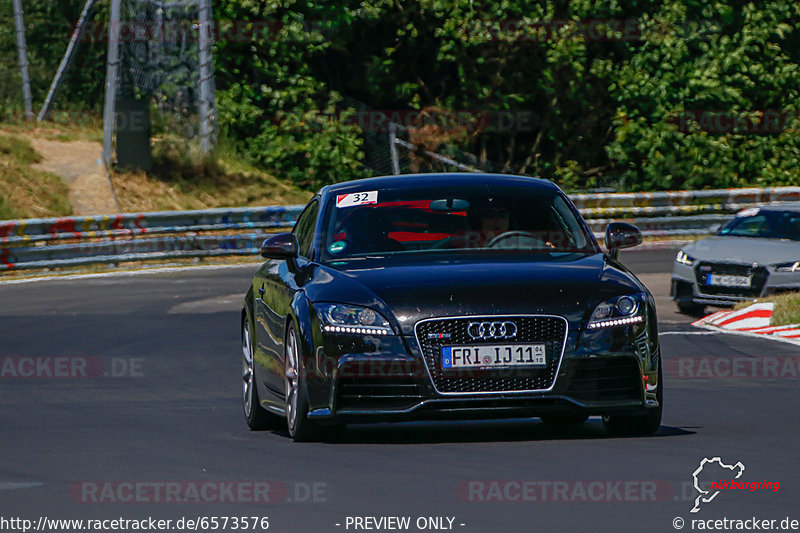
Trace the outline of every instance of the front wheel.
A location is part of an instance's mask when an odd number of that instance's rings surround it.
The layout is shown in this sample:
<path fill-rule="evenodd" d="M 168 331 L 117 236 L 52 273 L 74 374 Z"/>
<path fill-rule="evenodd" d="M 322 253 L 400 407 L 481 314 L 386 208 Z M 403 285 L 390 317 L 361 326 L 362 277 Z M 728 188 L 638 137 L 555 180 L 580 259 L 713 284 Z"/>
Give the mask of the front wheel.
<path fill-rule="evenodd" d="M 320 434 L 317 424 L 313 421 L 308 419 L 309 406 L 307 396 L 306 378 L 302 361 L 302 356 L 294 326 L 290 325 L 287 332 L 285 348 L 284 365 L 285 397 L 285 406 L 288 432 L 295 442 L 302 442 L 316 440 Z"/>
<path fill-rule="evenodd" d="M 658 374 L 658 388 L 656 392 L 656 396 L 659 405 L 655 408 L 648 408 L 644 414 L 638 415 L 619 415 L 603 416 L 602 418 L 605 429 L 612 435 L 621 436 L 641 436 L 650 435 L 658 431 L 661 425 L 663 406 L 663 385 L 661 363 L 659 359 Z"/>
<path fill-rule="evenodd" d="M 261 407 L 257 389 L 254 358 L 254 345 L 249 316 L 245 310 L 243 315 L 241 339 L 242 345 L 242 381 L 243 405 L 247 423 L 252 430 L 273 429 L 281 419 Z"/>

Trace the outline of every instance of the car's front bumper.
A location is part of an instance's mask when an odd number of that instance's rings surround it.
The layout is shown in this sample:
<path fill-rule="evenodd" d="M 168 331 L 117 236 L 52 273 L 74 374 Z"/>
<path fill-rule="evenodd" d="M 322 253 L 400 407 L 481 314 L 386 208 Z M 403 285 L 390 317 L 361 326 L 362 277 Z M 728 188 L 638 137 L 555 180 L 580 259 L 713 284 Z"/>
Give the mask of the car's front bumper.
<path fill-rule="evenodd" d="M 381 408 L 367 409 L 343 408 L 334 413 L 325 408 L 310 411 L 308 416 L 315 420 L 335 419 L 341 422 L 361 423 L 390 421 L 468 419 L 511 418 L 525 418 L 549 415 L 571 415 L 579 413 L 587 415 L 640 414 L 643 408 L 656 406 L 645 406 L 641 399 L 620 401 L 581 403 L 568 396 L 550 393 L 541 395 L 526 395 L 510 398 L 506 397 L 436 398 L 424 399 L 414 405 L 404 409 L 391 409 Z"/>
<path fill-rule="evenodd" d="M 731 307 L 741 302 L 748 301 L 778 293 L 800 290 L 800 273 L 793 273 L 777 272 L 774 268 L 732 263 L 727 264 L 721 263 L 712 264 L 709 273 L 714 272 L 716 265 L 720 265 L 748 272 L 754 277 L 753 286 L 746 289 L 712 287 L 699 282 L 703 277 L 702 273 L 698 274 L 697 269 L 702 267 L 704 263 L 696 261 L 694 265 L 687 265 L 675 262 L 672 275 L 670 294 L 671 298 L 680 304 L 693 304 L 710 305 L 722 307 Z"/>
<path fill-rule="evenodd" d="M 535 391 L 489 392 L 481 391 L 459 394 L 443 394 L 436 389 L 415 337 L 392 337 L 372 339 L 374 351 L 370 353 L 346 352 L 332 359 L 325 377 L 329 387 L 319 387 L 309 415 L 312 419 L 345 422 L 372 422 L 427 419 L 464 419 L 530 417 L 563 414 L 605 415 L 641 413 L 643 409 L 658 406 L 655 393 L 658 377 L 658 343 L 651 343 L 653 354 L 640 343 L 640 352 L 632 345 L 618 352 L 598 352 L 592 342 L 573 344 L 561 356 L 558 372 L 553 383 L 545 390 Z M 603 337 L 612 332 L 595 333 L 595 337 Z M 330 349 L 338 343 L 328 343 Z"/>

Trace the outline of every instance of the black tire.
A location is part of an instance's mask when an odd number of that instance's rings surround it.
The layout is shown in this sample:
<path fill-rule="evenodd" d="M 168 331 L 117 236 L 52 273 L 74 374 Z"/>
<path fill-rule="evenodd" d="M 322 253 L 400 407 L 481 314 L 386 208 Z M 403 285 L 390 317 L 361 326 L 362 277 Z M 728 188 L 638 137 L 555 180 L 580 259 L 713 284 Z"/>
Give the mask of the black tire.
<path fill-rule="evenodd" d="M 249 312 L 245 309 L 243 313 L 241 338 L 242 342 L 242 367 L 243 389 L 243 406 L 247 423 L 251 430 L 259 430 L 274 429 L 279 424 L 280 418 L 261 407 L 256 384 L 256 366 L 254 362 L 254 340 Z"/>
<path fill-rule="evenodd" d="M 658 375 L 658 387 L 656 392 L 656 396 L 659 404 L 657 408 L 647 408 L 644 414 L 638 415 L 619 415 L 603 416 L 603 423 L 607 432 L 616 436 L 644 436 L 653 434 L 659 430 L 661 423 L 663 408 L 663 384 L 661 362 L 659 358 Z"/>
<path fill-rule="evenodd" d="M 289 434 L 295 442 L 306 442 L 318 440 L 322 434 L 318 425 L 315 421 L 309 420 L 307 415 L 309 410 L 306 379 L 301 350 L 295 330 L 294 325 L 290 325 L 287 330 L 284 358 L 285 393 L 285 403 L 287 426 Z"/>
<path fill-rule="evenodd" d="M 540 417 L 545 424 L 552 425 L 579 425 L 584 423 L 588 420 L 588 415 L 578 414 L 571 414 L 567 415 L 547 415 Z"/>
<path fill-rule="evenodd" d="M 691 316 L 700 316 L 705 314 L 705 305 L 693 303 L 694 302 L 677 302 L 678 311 L 683 314 Z"/>

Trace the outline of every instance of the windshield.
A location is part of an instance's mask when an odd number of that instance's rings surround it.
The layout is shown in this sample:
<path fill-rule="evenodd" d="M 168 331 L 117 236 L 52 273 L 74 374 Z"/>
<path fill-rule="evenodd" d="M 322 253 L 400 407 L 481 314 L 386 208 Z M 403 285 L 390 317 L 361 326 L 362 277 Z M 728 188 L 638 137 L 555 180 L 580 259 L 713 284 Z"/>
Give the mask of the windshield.
<path fill-rule="evenodd" d="M 768 211 L 755 209 L 742 216 L 741 214 L 728 223 L 719 231 L 718 235 L 781 239 L 800 241 L 800 212 L 786 211 Z"/>
<path fill-rule="evenodd" d="M 370 255 L 429 253 L 451 254 L 467 252 L 487 253 L 596 252 L 596 245 L 592 236 L 586 232 L 578 217 L 559 192 L 536 187 L 478 185 L 458 187 L 419 187 L 357 192 L 338 196 L 331 204 L 326 216 L 321 255 L 322 261 Z"/>

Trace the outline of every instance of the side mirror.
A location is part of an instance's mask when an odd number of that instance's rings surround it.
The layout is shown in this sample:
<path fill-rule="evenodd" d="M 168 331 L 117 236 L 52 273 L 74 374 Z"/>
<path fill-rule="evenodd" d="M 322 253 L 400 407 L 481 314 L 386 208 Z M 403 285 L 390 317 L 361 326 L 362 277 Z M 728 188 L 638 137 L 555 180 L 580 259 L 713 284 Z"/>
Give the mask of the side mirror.
<path fill-rule="evenodd" d="M 617 259 L 619 254 L 620 249 L 633 247 L 641 244 L 642 240 L 641 234 L 637 227 L 627 223 L 619 222 L 613 222 L 608 225 L 605 234 L 605 244 L 612 258 Z"/>
<path fill-rule="evenodd" d="M 295 235 L 291 233 L 278 233 L 267 238 L 262 244 L 260 252 L 263 257 L 269 259 L 294 259 L 298 257 L 299 253 L 299 247 L 297 239 Z"/>

